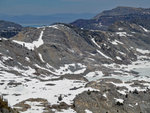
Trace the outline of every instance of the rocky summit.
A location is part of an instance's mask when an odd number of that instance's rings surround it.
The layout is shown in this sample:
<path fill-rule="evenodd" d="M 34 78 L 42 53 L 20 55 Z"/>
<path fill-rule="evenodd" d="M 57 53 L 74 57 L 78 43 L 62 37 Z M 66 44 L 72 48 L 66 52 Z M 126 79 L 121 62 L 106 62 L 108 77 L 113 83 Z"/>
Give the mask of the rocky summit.
<path fill-rule="evenodd" d="M 140 24 L 123 21 L 116 21 L 116 22 L 108 26 L 107 30 L 96 30 L 92 29 L 88 30 L 69 24 L 64 24 L 60 23 L 49 26 L 45 26 L 36 28 L 30 27 L 23 28 L 18 34 L 9 39 L 3 38 L 0 39 L 0 92 L 3 98 L 7 99 L 10 106 L 16 109 L 21 113 L 150 113 L 150 75 L 149 71 L 150 67 L 150 30 Z"/>

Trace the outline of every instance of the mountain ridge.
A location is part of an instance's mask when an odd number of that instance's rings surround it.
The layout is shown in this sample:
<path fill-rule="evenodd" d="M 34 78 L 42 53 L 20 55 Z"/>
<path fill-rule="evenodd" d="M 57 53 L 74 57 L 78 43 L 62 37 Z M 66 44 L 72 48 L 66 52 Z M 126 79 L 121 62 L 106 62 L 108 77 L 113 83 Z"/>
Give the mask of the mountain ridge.
<path fill-rule="evenodd" d="M 92 18 L 88 20 L 89 19 L 85 20 L 83 19 L 77 20 L 71 23 L 71 24 L 81 28 L 87 29 L 102 30 L 107 30 L 108 26 L 109 26 L 118 21 L 125 21 L 133 23 L 142 25 L 143 27 L 150 28 L 150 27 L 148 23 L 150 19 L 150 9 L 148 8 L 140 8 L 124 7 L 118 7 L 116 8 L 115 8 L 111 10 L 104 11 Z"/>
<path fill-rule="evenodd" d="M 6 21 L 0 20 L 0 37 L 10 38 L 14 36 L 20 32 L 22 28 L 22 26 L 13 22 Z"/>

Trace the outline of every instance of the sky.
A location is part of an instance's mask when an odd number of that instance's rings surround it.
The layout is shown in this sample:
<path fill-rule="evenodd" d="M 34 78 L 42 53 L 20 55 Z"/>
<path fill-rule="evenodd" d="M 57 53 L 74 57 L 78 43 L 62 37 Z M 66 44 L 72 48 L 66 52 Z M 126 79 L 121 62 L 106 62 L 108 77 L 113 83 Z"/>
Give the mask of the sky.
<path fill-rule="evenodd" d="M 108 10 L 114 8 L 118 6 L 128 6 L 137 7 L 150 8 L 150 0 L 0 0 L 0 14 L 17 15 L 29 15 L 27 14 L 34 15 L 46 15 L 50 14 L 69 13 L 95 13 L 93 14 L 99 13 L 104 10 Z"/>

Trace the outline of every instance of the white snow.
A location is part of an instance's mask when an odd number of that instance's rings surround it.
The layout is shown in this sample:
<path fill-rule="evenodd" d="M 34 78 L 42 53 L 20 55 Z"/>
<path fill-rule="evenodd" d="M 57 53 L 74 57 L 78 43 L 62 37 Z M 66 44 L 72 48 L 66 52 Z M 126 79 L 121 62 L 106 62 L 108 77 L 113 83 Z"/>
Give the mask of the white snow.
<path fill-rule="evenodd" d="M 50 28 L 59 29 L 58 26 L 59 25 L 53 25 L 49 26 Z"/>
<path fill-rule="evenodd" d="M 13 70 L 18 72 L 23 75 L 26 76 L 33 75 L 31 74 L 35 73 L 35 69 L 33 69 L 30 67 L 26 67 L 25 66 L 26 70 L 19 69 L 19 68 L 15 66 L 13 67 L 5 65 L 1 60 L 0 63 L 0 69 L 4 71 L 1 73 L 8 73 L 5 71 L 12 71 L 10 70 L 14 71 Z"/>
<path fill-rule="evenodd" d="M 61 102 L 64 102 L 68 104 L 69 105 L 73 103 L 73 100 L 76 96 L 84 91 L 91 90 L 95 90 L 91 88 L 85 88 L 85 86 L 87 83 L 87 82 L 79 80 L 72 80 L 66 79 L 53 81 L 49 80 L 54 76 L 52 75 L 50 75 L 46 77 L 46 80 L 44 75 L 36 76 L 32 73 L 35 73 L 36 71 L 30 67 L 24 67 L 28 69 L 27 70 L 23 70 L 18 68 L 19 67 L 12 67 L 6 66 L 1 60 L 0 63 L 0 79 L 1 83 L 5 83 L 2 85 L 0 85 L 0 94 L 8 94 L 3 97 L 6 99 L 7 99 L 10 105 L 13 106 L 18 103 L 28 99 L 31 98 L 42 98 L 47 100 L 51 105 L 55 104 L 59 104 L 58 99 L 59 96 L 62 95 L 62 99 L 63 98 Z M 29 109 L 22 113 L 42 113 L 44 108 L 44 106 L 39 106 L 40 104 L 40 102 L 31 102 L 27 101 L 26 103 L 30 105 L 31 105 L 31 109 Z M 75 71 L 75 73 L 80 73 L 86 70 L 85 66 L 79 63 L 77 64 L 66 64 L 66 68 L 62 67 L 62 69 L 58 71 L 62 71 L 64 69 L 68 69 L 70 65 L 71 66 L 78 68 L 83 68 L 84 70 L 80 69 L 82 70 Z M 22 76 L 16 75 L 6 71 L 10 71 L 12 70 L 16 70 L 17 72 L 22 74 Z M 62 112 L 67 113 L 76 113 L 73 109 L 70 109 L 66 110 L 62 110 Z M 20 85 L 8 85 L 11 81 L 14 83 L 20 83 Z M 41 81 L 41 79 L 44 80 L 44 79 L 47 81 Z M 15 95 L 15 94 L 20 94 L 16 96 Z M 50 64 L 49 67 L 51 67 Z"/>
<path fill-rule="evenodd" d="M 29 62 L 30 62 L 30 59 L 27 57 L 25 57 L 25 60 Z"/>
<path fill-rule="evenodd" d="M 90 81 L 95 81 L 103 77 L 105 75 L 101 72 L 103 71 L 97 71 L 93 72 L 90 72 L 84 76 L 84 77 Z"/>
<path fill-rule="evenodd" d="M 113 59 L 103 53 L 99 50 L 96 51 L 104 57 L 111 60 Z"/>
<path fill-rule="evenodd" d="M 117 71 L 121 74 L 117 75 L 111 74 L 111 76 L 107 77 L 104 78 L 114 78 L 119 79 L 123 81 L 126 81 L 139 80 L 149 81 L 150 83 L 150 78 L 147 77 L 147 75 L 149 75 L 148 71 L 150 68 L 150 58 L 147 56 L 138 56 L 137 54 L 137 61 L 131 62 L 131 64 L 127 65 L 122 65 L 114 63 L 110 64 L 104 64 L 102 65 L 108 68 L 113 69 L 114 69 L 116 73 Z M 131 71 L 135 71 L 140 73 L 138 77 L 131 73 L 129 72 Z M 148 60 L 143 60 L 143 59 L 147 59 Z"/>
<path fill-rule="evenodd" d="M 116 34 L 120 35 L 118 36 L 122 36 L 126 37 L 127 33 L 125 32 L 116 32 Z"/>
<path fill-rule="evenodd" d="M 133 35 L 128 34 L 125 32 L 117 32 L 115 33 L 121 37 L 131 36 Z"/>
<path fill-rule="evenodd" d="M 91 39 L 94 44 L 99 48 L 102 48 L 96 43 L 94 38 Z"/>
<path fill-rule="evenodd" d="M 106 93 L 105 92 L 103 95 L 106 99 L 107 97 Z"/>
<path fill-rule="evenodd" d="M 35 65 L 35 66 L 44 70 L 48 71 L 53 74 L 58 75 L 73 74 L 80 74 L 85 72 L 86 68 L 86 66 L 80 63 L 67 64 L 63 64 L 65 65 L 58 68 L 60 69 L 57 69 L 53 67 L 47 63 L 47 65 L 46 63 L 47 68 L 42 67 L 36 64 Z M 71 71 L 71 67 L 72 68 L 76 69 L 73 71 Z"/>
<path fill-rule="evenodd" d="M 117 52 L 125 56 L 126 54 L 120 51 Z"/>
<path fill-rule="evenodd" d="M 92 53 L 86 52 L 92 56 L 94 56 L 97 55 Z"/>
<path fill-rule="evenodd" d="M 140 27 L 146 32 L 150 32 L 150 30 L 147 29 L 141 26 Z"/>
<path fill-rule="evenodd" d="M 138 104 L 139 103 L 134 104 L 137 106 Z"/>
<path fill-rule="evenodd" d="M 118 28 L 119 31 L 122 31 L 124 29 L 122 28 Z"/>
<path fill-rule="evenodd" d="M 55 113 L 77 113 L 77 112 L 70 108 L 66 110 L 64 109 L 61 111 L 55 111 Z"/>
<path fill-rule="evenodd" d="M 37 41 L 34 41 L 31 43 L 20 41 L 14 40 L 12 41 L 26 47 L 27 48 L 31 50 L 31 49 L 34 50 L 35 48 L 39 48 L 40 46 L 44 44 L 44 43 L 43 39 L 42 39 L 45 28 L 41 31 L 41 32 L 39 37 Z"/>
<path fill-rule="evenodd" d="M 116 56 L 117 61 L 118 60 L 123 60 L 118 56 Z"/>
<path fill-rule="evenodd" d="M 118 87 L 125 87 L 129 90 L 127 91 L 132 91 L 136 90 L 141 91 L 145 91 L 146 89 L 147 88 L 143 88 L 143 89 L 139 87 L 134 87 L 130 86 L 134 83 L 123 83 L 125 82 L 121 83 L 119 83 L 109 82 Z"/>
<path fill-rule="evenodd" d="M 41 61 L 44 62 L 45 62 L 43 59 L 42 55 L 39 53 L 38 54 L 39 56 Z"/>
<path fill-rule="evenodd" d="M 134 107 L 130 104 L 129 105 L 130 107 Z"/>
<path fill-rule="evenodd" d="M 125 100 L 121 99 L 114 98 L 116 102 L 118 102 L 123 103 L 124 101 Z"/>
<path fill-rule="evenodd" d="M 2 56 L 2 58 L 3 62 L 8 60 L 13 59 L 12 57 L 8 56 Z"/>
<path fill-rule="evenodd" d="M 111 42 L 113 45 L 123 44 L 123 43 L 115 39 L 115 40 Z"/>
<path fill-rule="evenodd" d="M 150 52 L 150 50 L 145 50 L 137 48 L 136 47 L 136 51 L 141 53 L 144 54 L 149 54 Z"/>
<path fill-rule="evenodd" d="M 87 109 L 86 108 L 85 113 L 93 113 L 93 112 Z"/>
<path fill-rule="evenodd" d="M 86 58 L 92 61 L 95 61 L 95 59 L 91 58 Z"/>
<path fill-rule="evenodd" d="M 126 95 L 126 91 L 124 90 L 118 90 L 119 93 L 123 95 Z"/>
<path fill-rule="evenodd" d="M 12 106 L 24 100 L 31 98 L 40 98 L 47 99 L 50 104 L 57 104 L 59 95 L 61 94 L 63 98 L 62 102 L 63 101 L 70 105 L 73 101 L 76 95 L 84 91 L 87 91 L 88 89 L 93 90 L 90 88 L 84 88 L 86 82 L 78 80 L 70 80 L 66 79 L 54 81 L 46 81 L 44 82 L 39 80 L 35 78 L 32 78 L 32 79 L 28 76 L 19 76 L 9 73 L 5 72 L 5 73 L 0 74 L 0 81 L 5 80 L 4 85 L 0 85 L 0 92 L 4 94 L 9 94 L 4 97 L 4 98 L 8 99 L 9 102 L 11 106 Z M 21 83 L 23 84 L 13 87 L 7 85 L 7 84 L 14 79 L 14 83 Z M 77 89 L 76 90 L 72 90 L 70 89 L 74 88 L 77 87 Z M 12 94 L 20 94 L 19 96 L 15 96 Z M 45 84 L 55 84 L 51 86 Z M 31 81 L 26 81 L 26 79 L 28 79 Z"/>

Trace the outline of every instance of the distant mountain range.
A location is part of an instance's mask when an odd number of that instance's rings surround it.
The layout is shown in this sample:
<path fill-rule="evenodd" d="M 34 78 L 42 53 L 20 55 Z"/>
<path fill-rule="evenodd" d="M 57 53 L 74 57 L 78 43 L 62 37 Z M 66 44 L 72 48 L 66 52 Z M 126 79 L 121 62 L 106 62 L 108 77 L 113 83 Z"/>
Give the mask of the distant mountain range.
<path fill-rule="evenodd" d="M 46 25 L 50 25 L 50 24 L 58 22 L 69 23 L 77 19 L 81 18 L 88 19 L 92 18 L 95 14 L 88 13 L 84 13 L 82 14 L 59 14 L 43 15 L 44 16 L 40 15 L 39 16 L 37 15 L 24 15 L 16 16 L 6 15 L 0 14 L 0 20 L 3 20 L 15 22 L 20 24 L 24 26 L 29 26 L 36 27 Z"/>
<path fill-rule="evenodd" d="M 0 37 L 10 38 L 11 37 L 16 36 L 14 35 L 19 34 L 17 33 L 21 31 L 23 27 L 20 25 L 12 22 L 0 20 Z"/>
<path fill-rule="evenodd" d="M 150 23 L 149 25 L 150 17 L 150 9 L 148 8 L 141 8 L 125 7 L 118 7 L 116 8 L 115 8 L 111 10 L 104 11 L 94 17 L 90 19 L 80 19 L 73 22 L 71 24 L 81 28 L 88 29 L 92 29 L 99 30 L 97 29 L 105 30 L 111 25 L 116 22 L 121 21 L 126 21 L 132 23 L 138 24 L 143 26 L 147 28 L 150 28 Z"/>

